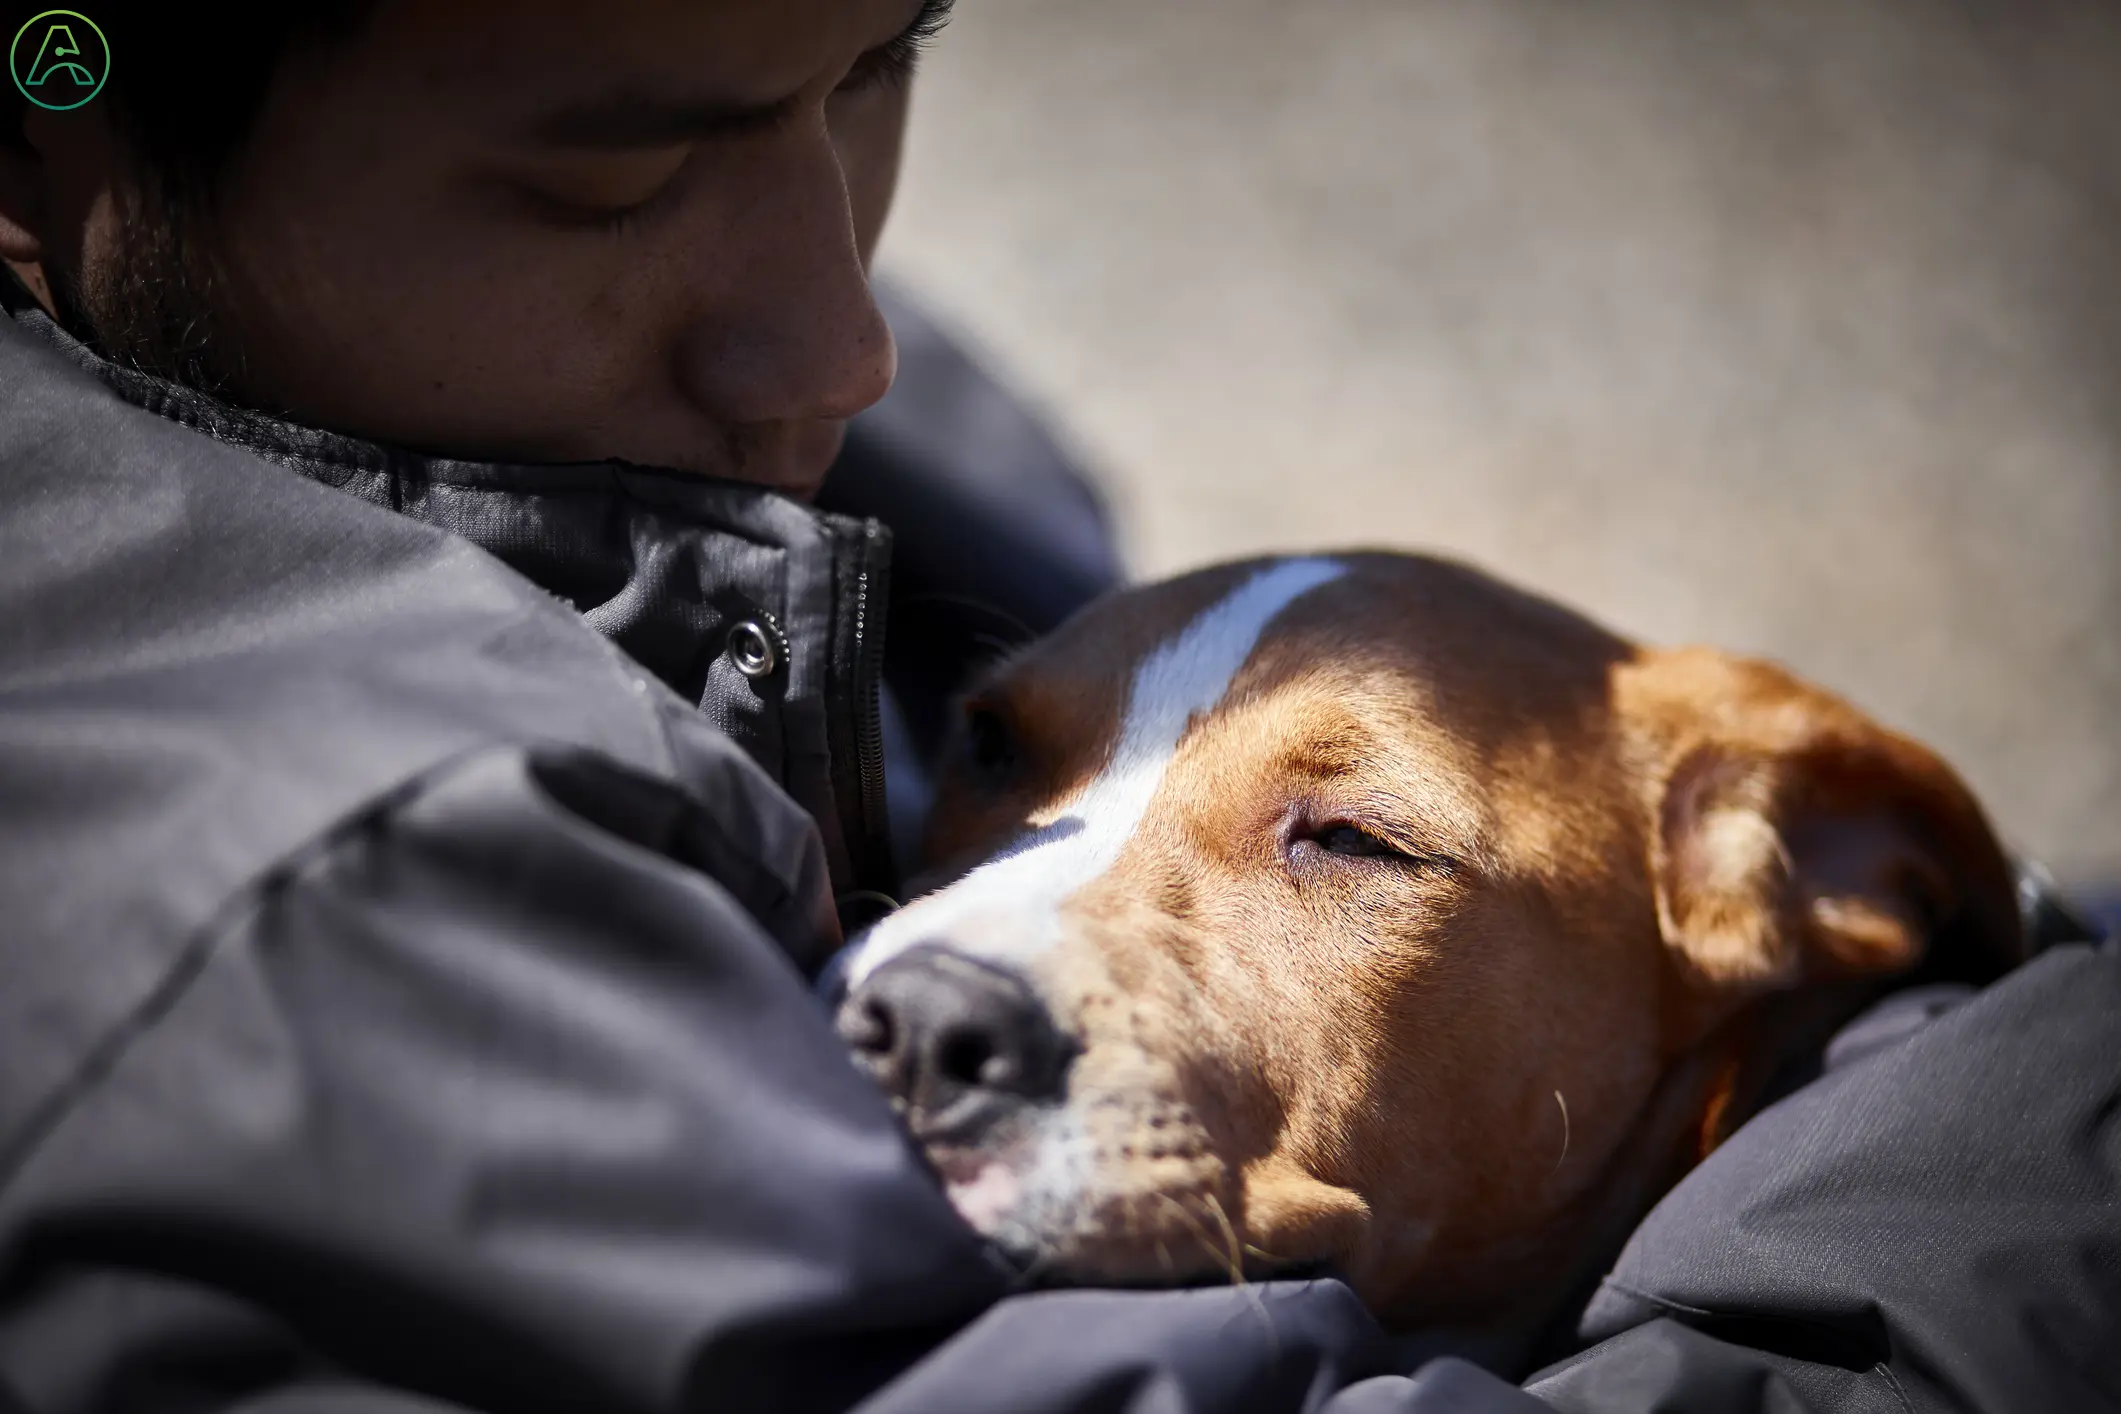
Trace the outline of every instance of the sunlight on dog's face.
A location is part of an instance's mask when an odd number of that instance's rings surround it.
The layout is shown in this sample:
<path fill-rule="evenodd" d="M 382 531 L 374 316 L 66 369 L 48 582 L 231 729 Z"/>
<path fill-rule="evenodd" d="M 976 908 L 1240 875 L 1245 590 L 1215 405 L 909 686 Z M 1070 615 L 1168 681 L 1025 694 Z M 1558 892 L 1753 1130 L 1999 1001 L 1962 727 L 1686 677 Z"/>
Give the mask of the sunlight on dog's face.
<path fill-rule="evenodd" d="M 1909 897 L 1909 879 L 1979 878 L 1998 934 L 2015 925 L 2000 857 L 1970 798 L 1935 758 L 1775 669 L 1706 653 L 1646 654 L 1577 617 L 1459 567 L 1396 556 L 1229 566 L 1107 600 L 993 675 L 969 697 L 933 814 L 931 890 L 857 940 L 838 964 L 840 1033 L 893 1099 L 970 1223 L 1038 1268 L 1073 1281 L 1163 1284 L 1331 1266 L 1377 1311 L 1421 1319 L 1476 1313 L 1549 1265 L 1627 1157 L 1674 1058 L 1746 999 L 1806 978 L 1893 969 L 1920 950 L 1910 918 L 1940 916 L 1941 901 Z M 1935 840 L 1955 841 L 1951 870 L 1930 869 Z M 1927 820 L 1920 849 L 1903 826 Z"/>
<path fill-rule="evenodd" d="M 1092 613 L 998 674 L 971 697 L 936 808 L 931 854 L 950 883 L 893 917 L 850 953 L 850 1039 L 868 1045 L 967 1219 L 1006 1246 L 1077 1279 L 1160 1282 L 1334 1263 L 1360 1284 L 1508 1237 L 1495 1224 L 1554 1209 L 1594 1167 L 1655 1070 L 1655 919 L 1648 897 L 1567 855 L 1624 842 L 1631 821 L 1602 818 L 1615 799 L 1599 707 L 1615 642 L 1527 600 L 1481 603 L 1527 641 L 1459 659 L 1494 623 L 1413 624 L 1377 608 L 1378 586 L 1340 576 L 1312 585 L 1299 575 L 1265 593 L 1244 621 L 1199 627 L 1243 583 L 1227 574 L 1180 582 Z M 962 1086 L 924 1097 L 904 1085 L 906 1008 L 972 1015 L 961 1002 L 885 997 L 884 1015 L 861 1013 L 862 988 L 894 960 L 918 979 L 943 952 L 1020 979 L 1057 1034 L 1026 1067 L 965 1026 L 957 1078 L 976 1092 L 980 1065 L 1065 1073 L 1020 1102 L 979 1106 Z M 1140 738 L 1159 710 L 1174 745 Z M 1634 932 L 1650 943 L 1632 950 L 1608 940 Z"/>

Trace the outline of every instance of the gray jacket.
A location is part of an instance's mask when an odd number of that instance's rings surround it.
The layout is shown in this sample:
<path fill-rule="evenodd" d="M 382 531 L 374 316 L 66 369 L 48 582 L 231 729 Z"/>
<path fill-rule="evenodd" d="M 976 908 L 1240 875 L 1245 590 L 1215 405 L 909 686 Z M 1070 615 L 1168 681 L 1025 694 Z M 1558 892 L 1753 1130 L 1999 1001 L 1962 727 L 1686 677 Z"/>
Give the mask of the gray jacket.
<path fill-rule="evenodd" d="M 875 708 L 887 538 L 875 521 L 833 517 L 749 490 L 625 467 L 496 467 L 424 459 L 239 413 L 94 360 L 31 315 L 0 323 L 0 1412 L 98 1411 L 821 1410 L 915 1411 L 1620 1409 L 2059 1408 L 2116 1384 L 2121 967 L 2112 950 L 2068 949 L 1887 1047 L 1893 1111 L 1977 1056 L 1988 1094 L 1966 1133 L 1870 1122 L 1875 1056 L 1793 1118 L 1731 1187 L 1706 1168 L 1583 1318 L 1578 1355 L 1527 1393 L 1459 1361 L 1411 1364 L 1333 1280 L 1177 1293 L 1024 1292 L 956 1219 L 812 1003 L 807 977 L 838 942 L 835 897 L 890 886 Z M 1878 1211 L 1829 1199 L 1852 1164 L 1867 1204 L 1934 1204 L 1868 1246 Z"/>

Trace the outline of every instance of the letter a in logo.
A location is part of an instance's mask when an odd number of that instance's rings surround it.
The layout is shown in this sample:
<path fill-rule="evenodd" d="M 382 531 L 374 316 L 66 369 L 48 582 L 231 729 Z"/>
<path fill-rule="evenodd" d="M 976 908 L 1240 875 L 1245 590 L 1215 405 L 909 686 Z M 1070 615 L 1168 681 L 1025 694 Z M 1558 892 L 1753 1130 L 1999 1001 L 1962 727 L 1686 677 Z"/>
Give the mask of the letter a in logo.
<path fill-rule="evenodd" d="M 74 39 L 69 25 L 55 22 L 47 29 L 43 46 L 30 68 L 29 87 L 41 87 L 59 70 L 64 70 L 80 85 L 93 86 L 96 78 L 76 60 L 82 52 Z"/>
<path fill-rule="evenodd" d="M 107 41 L 95 23 L 77 12 L 58 10 L 39 13 L 19 29 L 10 50 L 10 72 L 19 91 L 34 104 L 57 112 L 79 107 L 96 97 L 108 76 L 110 56 Z"/>

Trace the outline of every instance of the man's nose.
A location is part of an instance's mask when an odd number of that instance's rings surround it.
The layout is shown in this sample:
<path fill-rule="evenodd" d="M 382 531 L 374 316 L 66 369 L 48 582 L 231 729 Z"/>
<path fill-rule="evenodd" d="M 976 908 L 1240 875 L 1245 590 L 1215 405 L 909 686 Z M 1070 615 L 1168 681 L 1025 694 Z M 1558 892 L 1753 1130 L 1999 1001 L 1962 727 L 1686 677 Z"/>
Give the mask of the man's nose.
<path fill-rule="evenodd" d="M 909 1125 L 925 1139 L 973 1129 L 1020 1106 L 1059 1098 L 1072 1050 L 1046 1008 L 1019 976 L 943 947 L 919 946 L 881 965 L 847 996 L 837 1013 L 837 1030 L 856 1058 L 901 1107 Z"/>
<path fill-rule="evenodd" d="M 776 161 L 763 165 L 741 226 L 749 241 L 723 253 L 745 276 L 702 311 L 680 347 L 677 369 L 689 396 L 725 423 L 740 425 L 846 420 L 880 401 L 895 380 L 898 350 L 869 284 L 846 184 L 828 135 L 792 131 L 776 144 Z"/>

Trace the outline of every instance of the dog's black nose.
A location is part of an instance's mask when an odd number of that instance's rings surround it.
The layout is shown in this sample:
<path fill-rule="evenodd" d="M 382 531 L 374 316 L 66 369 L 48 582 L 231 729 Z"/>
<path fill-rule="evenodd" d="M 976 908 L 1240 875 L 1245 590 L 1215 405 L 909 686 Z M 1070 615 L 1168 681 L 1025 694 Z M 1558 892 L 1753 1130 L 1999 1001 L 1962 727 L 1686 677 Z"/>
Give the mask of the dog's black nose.
<path fill-rule="evenodd" d="M 1023 980 L 1012 973 L 939 946 L 921 946 L 882 964 L 847 995 L 837 1014 L 836 1028 L 857 1059 L 902 1106 L 910 1127 L 925 1133 L 974 1127 L 1021 1103 L 1058 1098 L 1071 1050 L 1046 1009 Z"/>

